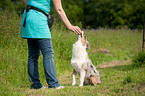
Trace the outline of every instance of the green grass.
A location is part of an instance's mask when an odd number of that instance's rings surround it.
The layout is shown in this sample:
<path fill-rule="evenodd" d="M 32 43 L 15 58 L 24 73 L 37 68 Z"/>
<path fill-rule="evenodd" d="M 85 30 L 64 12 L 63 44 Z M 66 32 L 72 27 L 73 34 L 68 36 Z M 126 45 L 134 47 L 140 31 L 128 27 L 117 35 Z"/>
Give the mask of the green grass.
<path fill-rule="evenodd" d="M 71 82 L 72 65 L 71 67 L 70 62 L 72 51 L 72 45 L 77 41 L 77 36 L 73 33 L 67 30 L 64 26 L 59 26 L 56 23 L 51 32 L 54 52 L 54 58 L 57 76 L 61 85 L 65 86 L 65 88 L 61 90 L 50 89 L 46 89 L 36 90 L 30 89 L 30 83 L 28 79 L 27 72 L 27 58 L 28 54 L 27 45 L 27 40 L 20 38 L 20 25 L 21 17 L 17 16 L 14 12 L 5 11 L 1 11 L 0 14 L 0 73 L 0 77 L 1 75 L 0 82 L 1 86 L 0 95 L 3 96 L 46 96 L 56 96 L 54 95 L 63 96 L 88 96 L 86 95 L 93 96 L 120 96 L 124 95 L 131 96 L 144 96 L 145 92 L 145 67 L 132 67 L 132 59 L 137 53 L 141 51 L 142 35 L 141 31 L 134 31 L 126 29 L 105 29 L 101 28 L 96 30 L 84 30 L 90 44 L 91 48 L 88 52 L 90 58 L 97 69 L 100 73 L 101 78 L 104 82 L 101 84 L 96 86 L 92 86 L 88 85 L 83 87 L 78 87 L 79 80 L 79 76 L 77 76 L 77 85 L 72 87 Z M 47 86 L 44 73 L 42 61 L 43 57 L 40 54 L 39 63 L 39 70 L 41 83 L 45 86 Z M 119 65 L 101 68 L 99 66 L 112 63 L 113 64 L 114 60 Z M 103 51 L 96 51 L 99 49 L 109 50 L 109 52 Z M 121 64 L 125 61 L 130 61 L 126 64 Z"/>

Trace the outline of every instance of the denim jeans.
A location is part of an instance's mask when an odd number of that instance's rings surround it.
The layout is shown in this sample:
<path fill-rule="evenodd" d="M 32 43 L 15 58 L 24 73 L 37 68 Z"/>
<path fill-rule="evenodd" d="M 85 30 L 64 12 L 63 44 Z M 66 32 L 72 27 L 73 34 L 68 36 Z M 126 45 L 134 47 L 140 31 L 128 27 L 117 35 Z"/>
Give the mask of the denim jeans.
<path fill-rule="evenodd" d="M 29 79 L 32 84 L 31 87 L 37 89 L 41 88 L 42 87 L 42 83 L 41 85 L 39 78 L 38 63 L 38 59 L 40 54 L 40 50 L 42 52 L 43 56 L 43 64 L 46 80 L 48 84 L 48 87 L 51 88 L 55 88 L 60 86 L 59 82 L 58 84 L 58 79 L 56 77 L 56 73 L 55 69 L 54 60 L 53 61 L 54 54 L 52 46 L 52 42 L 51 39 L 27 39 L 28 45 L 28 75 Z"/>

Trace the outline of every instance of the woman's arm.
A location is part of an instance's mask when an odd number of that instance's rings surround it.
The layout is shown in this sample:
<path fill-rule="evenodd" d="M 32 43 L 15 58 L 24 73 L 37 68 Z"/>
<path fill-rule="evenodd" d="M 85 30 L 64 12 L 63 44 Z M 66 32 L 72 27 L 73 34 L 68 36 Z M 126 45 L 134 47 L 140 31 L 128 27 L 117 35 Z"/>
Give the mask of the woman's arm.
<path fill-rule="evenodd" d="M 78 26 L 72 26 L 67 17 L 62 7 L 61 0 L 53 0 L 53 4 L 54 2 L 55 9 L 58 14 L 60 18 L 69 30 L 70 30 L 76 33 L 77 34 L 81 34 L 82 31 L 81 30 Z"/>
<path fill-rule="evenodd" d="M 25 4 L 26 6 L 27 4 L 27 0 L 23 0 L 23 1 Z"/>

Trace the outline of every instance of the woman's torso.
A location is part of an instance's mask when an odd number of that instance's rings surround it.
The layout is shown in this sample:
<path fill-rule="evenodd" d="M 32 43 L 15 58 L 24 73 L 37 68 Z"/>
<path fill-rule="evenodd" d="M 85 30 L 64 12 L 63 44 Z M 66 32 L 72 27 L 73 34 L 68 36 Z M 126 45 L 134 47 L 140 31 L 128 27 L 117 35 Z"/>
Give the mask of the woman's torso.
<path fill-rule="evenodd" d="M 28 10 L 30 11 L 26 13 L 26 11 L 24 11 L 21 22 L 21 37 L 24 38 L 51 38 L 51 36 L 50 31 L 48 26 L 47 17 L 42 13 L 32 9 L 30 10 Z M 49 14 L 50 10 L 51 10 L 52 0 L 28 0 L 27 5 L 31 5 L 38 8 L 42 10 L 48 14 Z M 24 22 L 26 16 L 26 23 L 25 27 L 23 26 Z"/>

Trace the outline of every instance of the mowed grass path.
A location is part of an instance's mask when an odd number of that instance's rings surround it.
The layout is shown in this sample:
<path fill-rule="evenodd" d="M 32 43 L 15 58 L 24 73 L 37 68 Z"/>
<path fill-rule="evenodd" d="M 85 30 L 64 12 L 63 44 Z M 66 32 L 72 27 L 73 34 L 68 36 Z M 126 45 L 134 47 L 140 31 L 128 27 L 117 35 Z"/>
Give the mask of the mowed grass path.
<path fill-rule="evenodd" d="M 89 56 L 95 66 L 100 73 L 101 78 L 103 83 L 96 86 L 86 85 L 88 86 L 78 87 L 79 83 L 79 76 L 77 76 L 77 86 L 71 86 L 72 79 L 71 81 L 72 65 L 71 67 L 70 62 L 72 51 L 72 45 L 77 41 L 77 36 L 73 33 L 67 30 L 64 26 L 58 26 L 56 23 L 51 32 L 54 52 L 54 58 L 57 76 L 61 85 L 65 86 L 65 88 L 60 90 L 52 89 L 44 89 L 38 90 L 30 89 L 30 83 L 28 79 L 27 72 L 27 58 L 28 54 L 27 45 L 27 40 L 20 38 L 20 23 L 21 17 L 17 16 L 14 12 L 5 11 L 1 11 L 0 14 L 0 73 L 0 77 L 1 75 L 0 82 L 1 86 L 0 95 L 3 96 L 85 96 L 89 95 L 90 96 L 120 96 L 124 95 L 131 96 L 145 96 L 145 68 L 143 67 L 135 68 L 131 66 L 131 61 L 134 56 L 141 50 L 142 39 L 142 35 L 141 31 L 134 31 L 126 29 L 106 29 L 88 30 L 84 30 L 85 34 L 87 37 L 91 47 L 88 51 Z M 47 87 L 47 83 L 46 82 L 44 73 L 42 60 L 44 60 L 41 53 L 39 60 L 39 67 L 40 79 L 42 84 Z"/>

